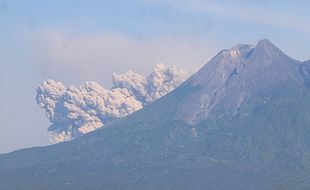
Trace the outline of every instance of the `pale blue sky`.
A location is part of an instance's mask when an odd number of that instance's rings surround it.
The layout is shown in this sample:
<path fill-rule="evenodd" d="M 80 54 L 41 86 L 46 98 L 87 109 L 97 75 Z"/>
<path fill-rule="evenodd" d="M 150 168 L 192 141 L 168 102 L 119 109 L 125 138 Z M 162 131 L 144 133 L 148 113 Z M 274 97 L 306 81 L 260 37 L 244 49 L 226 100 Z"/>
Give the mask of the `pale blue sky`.
<path fill-rule="evenodd" d="M 112 72 L 123 72 L 129 69 L 145 74 L 157 63 L 173 64 L 192 70 L 199 68 L 221 49 L 230 47 L 239 43 L 250 43 L 255 44 L 259 39 L 268 38 L 289 55 L 298 60 L 310 60 L 310 1 L 306 0 L 283 1 L 258 0 L 249 1 L 235 0 L 212 1 L 208 0 L 115 0 L 87 0 L 82 1 L 74 0 L 0 0 L 0 148 L 0 152 L 6 152 L 25 147 L 49 144 L 49 136 L 46 130 L 49 124 L 44 115 L 43 111 L 35 103 L 35 89 L 43 80 L 50 78 L 61 81 L 67 84 L 79 84 L 86 80 L 94 80 L 109 88 Z"/>

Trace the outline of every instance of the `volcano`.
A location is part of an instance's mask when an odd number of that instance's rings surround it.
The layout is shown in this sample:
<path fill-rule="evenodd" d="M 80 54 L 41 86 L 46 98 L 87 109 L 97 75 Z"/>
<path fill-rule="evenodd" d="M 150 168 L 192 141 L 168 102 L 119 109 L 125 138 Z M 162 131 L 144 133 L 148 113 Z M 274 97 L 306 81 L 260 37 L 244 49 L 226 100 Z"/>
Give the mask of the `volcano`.
<path fill-rule="evenodd" d="M 132 114 L 112 122 L 106 126 L 72 141 L 44 147 L 37 147 L 0 155 L 0 190 L 18 189 L 75 190 L 79 189 L 131 190 L 153 190 L 157 189 L 182 190 L 196 189 L 221 190 L 305 190 L 310 188 L 310 62 L 300 62 L 289 57 L 268 40 L 261 40 L 255 45 L 239 45 L 221 51 L 195 74 L 173 91 L 155 102 Z"/>

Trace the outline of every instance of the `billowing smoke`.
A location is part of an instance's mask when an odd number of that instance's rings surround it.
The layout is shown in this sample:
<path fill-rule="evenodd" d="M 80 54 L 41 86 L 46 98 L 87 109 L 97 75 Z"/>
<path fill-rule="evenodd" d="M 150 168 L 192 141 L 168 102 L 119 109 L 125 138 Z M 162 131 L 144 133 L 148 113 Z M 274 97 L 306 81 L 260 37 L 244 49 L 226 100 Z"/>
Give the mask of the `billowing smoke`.
<path fill-rule="evenodd" d="M 153 71 L 149 74 L 147 78 L 144 77 L 132 71 L 128 71 L 127 73 L 123 74 L 113 74 L 112 80 L 113 84 L 113 88 L 124 88 L 128 89 L 131 94 L 144 105 L 150 103 L 159 98 L 163 96 L 177 87 L 181 83 L 184 81 L 187 75 L 185 71 L 174 66 L 170 66 L 168 67 L 163 64 L 157 64 L 153 69 Z"/>
<path fill-rule="evenodd" d="M 132 71 L 122 74 L 113 74 L 112 79 L 113 87 L 109 90 L 104 88 L 95 82 L 86 82 L 78 87 L 72 86 L 66 87 L 60 82 L 56 82 L 52 80 L 45 81 L 38 87 L 36 100 L 40 107 L 44 109 L 51 124 L 48 130 L 52 132 L 54 142 L 61 142 L 70 140 L 101 127 L 115 119 L 129 114 L 140 109 L 144 106 L 163 96 L 175 88 L 186 79 L 186 73 L 181 69 L 172 66 L 168 67 L 163 64 L 158 64 L 146 78 Z"/>
<path fill-rule="evenodd" d="M 177 86 L 183 82 L 186 77 L 186 75 L 184 71 L 174 66 L 167 67 L 163 64 L 158 64 L 149 75 L 147 78 L 148 85 L 147 86 L 147 94 L 145 98 L 145 102 L 148 103 L 152 102 L 157 99 L 165 95 L 169 92 L 176 88 Z"/>

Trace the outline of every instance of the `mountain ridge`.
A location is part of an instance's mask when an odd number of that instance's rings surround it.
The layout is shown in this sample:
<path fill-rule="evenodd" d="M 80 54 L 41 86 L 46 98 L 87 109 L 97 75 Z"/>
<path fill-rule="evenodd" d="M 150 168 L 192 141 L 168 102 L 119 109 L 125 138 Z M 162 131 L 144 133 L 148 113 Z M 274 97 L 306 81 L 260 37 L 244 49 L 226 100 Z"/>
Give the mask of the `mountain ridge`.
<path fill-rule="evenodd" d="M 254 47 L 250 45 L 239 45 L 227 50 L 222 51 L 196 73 L 175 90 L 139 111 L 113 122 L 104 127 L 72 141 L 51 146 L 22 150 L 8 154 L 0 154 L 0 186 L 4 189 L 130 189 L 203 189 L 219 190 L 226 189 L 278 190 L 289 189 L 304 190 L 309 189 L 310 169 L 310 93 L 307 83 L 307 65 L 289 57 L 267 40 L 262 40 Z"/>

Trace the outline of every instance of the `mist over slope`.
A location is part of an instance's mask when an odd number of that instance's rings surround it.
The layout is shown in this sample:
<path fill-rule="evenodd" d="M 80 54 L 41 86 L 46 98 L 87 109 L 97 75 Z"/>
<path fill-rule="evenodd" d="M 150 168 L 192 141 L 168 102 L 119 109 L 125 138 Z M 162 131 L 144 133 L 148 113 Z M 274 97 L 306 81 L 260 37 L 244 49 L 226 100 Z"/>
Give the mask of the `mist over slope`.
<path fill-rule="evenodd" d="M 20 150 L 9 154 L 0 155 L 0 186 L 4 189 L 89 189 L 150 190 L 161 189 L 178 190 L 182 189 L 238 190 L 242 189 L 261 190 L 309 190 L 310 183 L 310 92 L 305 71 L 306 65 L 289 57 L 267 40 L 260 40 L 256 46 L 239 45 L 227 50 L 223 50 L 195 74 L 170 93 L 137 111 L 114 121 L 101 128 L 72 141 L 51 146 Z"/>

